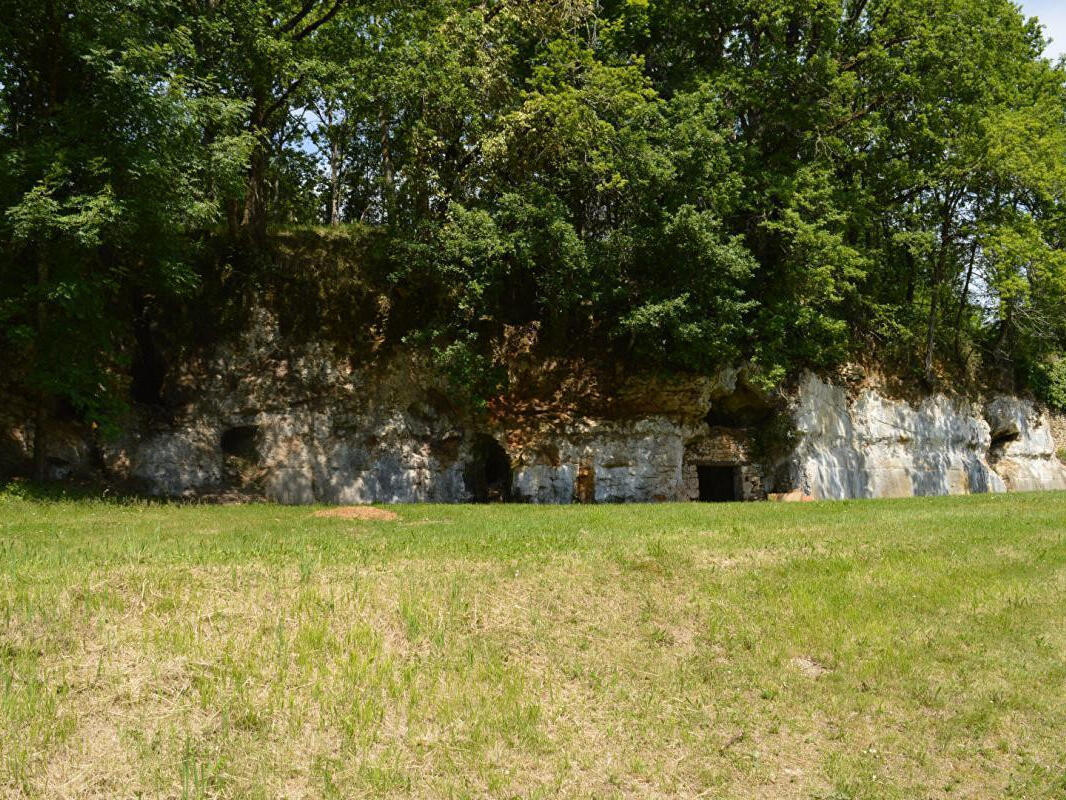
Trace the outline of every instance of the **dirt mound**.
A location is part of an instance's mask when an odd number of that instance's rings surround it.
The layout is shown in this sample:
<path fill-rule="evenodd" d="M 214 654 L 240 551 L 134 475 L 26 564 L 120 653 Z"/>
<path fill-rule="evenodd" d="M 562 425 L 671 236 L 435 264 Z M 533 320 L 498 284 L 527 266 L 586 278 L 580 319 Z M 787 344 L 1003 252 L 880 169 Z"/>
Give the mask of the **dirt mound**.
<path fill-rule="evenodd" d="M 316 511 L 312 516 L 323 518 L 334 518 L 381 521 L 390 521 L 398 519 L 398 515 L 392 511 L 368 506 L 343 506 Z"/>

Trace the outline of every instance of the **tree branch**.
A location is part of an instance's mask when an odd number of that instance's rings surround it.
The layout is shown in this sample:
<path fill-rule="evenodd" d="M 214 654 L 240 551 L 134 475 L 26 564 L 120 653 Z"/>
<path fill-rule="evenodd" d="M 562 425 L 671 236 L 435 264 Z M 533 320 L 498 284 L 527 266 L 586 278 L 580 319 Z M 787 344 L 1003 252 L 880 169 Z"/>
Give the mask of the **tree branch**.
<path fill-rule="evenodd" d="M 285 102 L 304 81 L 304 77 L 300 76 L 288 88 L 267 107 L 263 115 L 263 120 L 266 121 L 281 109 Z"/>
<path fill-rule="evenodd" d="M 334 18 L 349 0 L 336 0 L 331 8 L 321 17 L 316 21 L 309 24 L 293 36 L 293 41 L 300 41 L 308 36 L 320 27 Z"/>
<path fill-rule="evenodd" d="M 288 21 L 279 28 L 279 32 L 283 34 L 295 29 L 310 13 L 316 5 L 318 0 L 306 0 L 300 10 Z"/>

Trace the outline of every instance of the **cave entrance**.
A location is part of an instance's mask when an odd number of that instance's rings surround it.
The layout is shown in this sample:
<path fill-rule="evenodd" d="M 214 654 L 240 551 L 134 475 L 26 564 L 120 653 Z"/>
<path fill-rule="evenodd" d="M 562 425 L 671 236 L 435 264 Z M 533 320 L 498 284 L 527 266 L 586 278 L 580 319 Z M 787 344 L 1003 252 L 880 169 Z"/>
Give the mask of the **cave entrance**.
<path fill-rule="evenodd" d="M 511 501 L 512 472 L 510 460 L 505 450 L 493 437 L 480 433 L 474 440 L 472 450 L 472 458 L 465 471 L 466 484 L 472 496 L 473 501 L 478 503 L 507 502 Z"/>
<path fill-rule="evenodd" d="M 1009 445 L 1019 439 L 1021 434 L 1016 430 L 1007 430 L 994 433 L 991 438 L 988 454 L 989 462 L 993 465 L 1001 459 Z"/>
<path fill-rule="evenodd" d="M 728 465 L 697 465 L 697 471 L 700 502 L 730 502 L 742 499 L 739 488 L 740 480 L 739 467 Z"/>
<path fill-rule="evenodd" d="M 221 450 L 227 455 L 235 457 L 248 462 L 258 462 L 259 458 L 257 441 L 258 435 L 258 426 L 254 425 L 232 427 L 223 432 L 220 442 Z"/>

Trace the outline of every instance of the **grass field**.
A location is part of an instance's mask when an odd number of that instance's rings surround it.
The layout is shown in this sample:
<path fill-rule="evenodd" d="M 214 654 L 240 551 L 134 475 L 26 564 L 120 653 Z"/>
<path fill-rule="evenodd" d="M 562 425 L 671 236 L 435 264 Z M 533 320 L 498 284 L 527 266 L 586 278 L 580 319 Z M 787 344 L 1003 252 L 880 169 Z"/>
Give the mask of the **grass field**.
<path fill-rule="evenodd" d="M 753 798 L 1066 798 L 1066 495 L 1024 495 L 797 505 L 546 507 L 397 506 L 397 521 L 315 519 L 308 508 L 170 506 L 158 504 L 26 499 L 0 491 L 0 795 L 8 797 Z"/>

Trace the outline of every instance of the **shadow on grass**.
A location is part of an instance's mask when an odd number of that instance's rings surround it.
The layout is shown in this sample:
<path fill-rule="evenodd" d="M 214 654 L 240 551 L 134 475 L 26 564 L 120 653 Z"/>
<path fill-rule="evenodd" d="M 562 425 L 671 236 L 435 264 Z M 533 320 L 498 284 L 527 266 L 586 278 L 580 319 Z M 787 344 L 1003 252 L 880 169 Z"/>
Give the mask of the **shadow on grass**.
<path fill-rule="evenodd" d="M 70 480 L 41 482 L 23 478 L 0 479 L 0 498 L 5 497 L 17 498 L 37 502 L 65 502 L 84 501 L 105 502 L 120 505 L 139 503 L 174 504 L 188 502 L 178 499 L 170 499 L 151 496 L 133 486 L 122 486 L 102 481 L 86 480 Z"/>
<path fill-rule="evenodd" d="M 69 502 L 86 501 L 112 503 L 117 505 L 144 504 L 173 506 L 224 505 L 248 505 L 268 502 L 264 498 L 230 489 L 200 493 L 190 497 L 152 495 L 134 482 L 120 483 L 88 478 L 70 478 L 62 480 L 41 482 L 22 477 L 0 479 L 0 497 L 15 497 L 29 501 L 42 502 Z"/>

